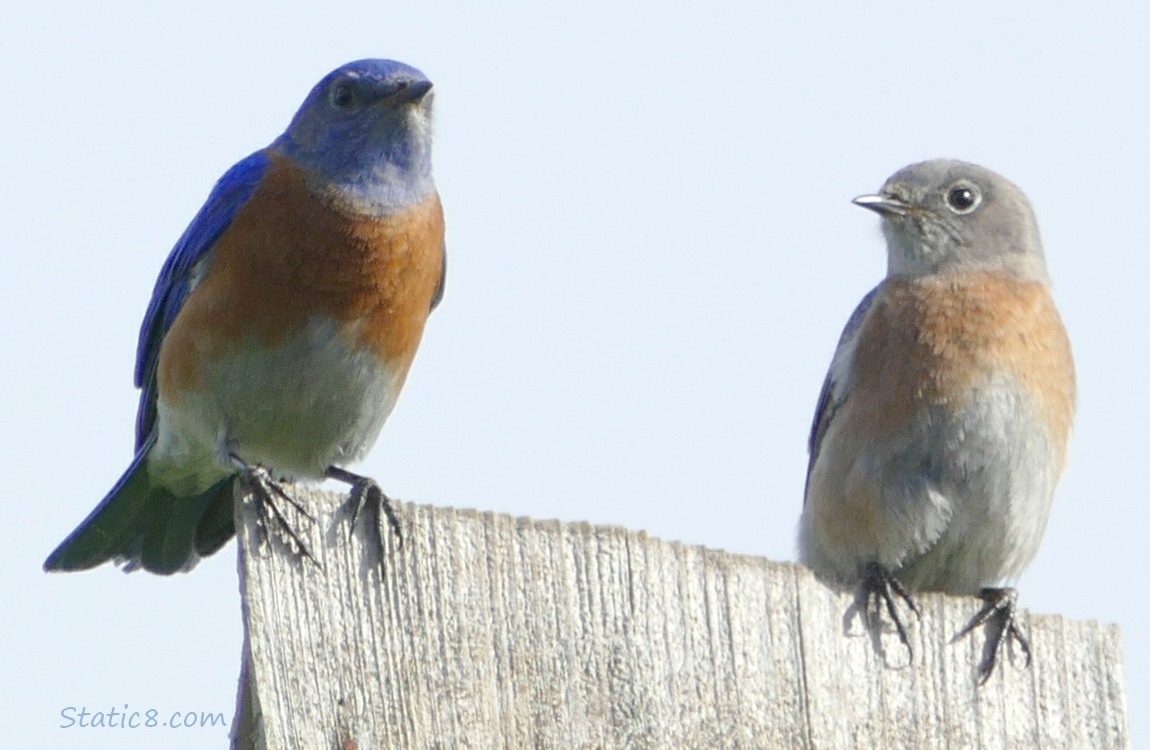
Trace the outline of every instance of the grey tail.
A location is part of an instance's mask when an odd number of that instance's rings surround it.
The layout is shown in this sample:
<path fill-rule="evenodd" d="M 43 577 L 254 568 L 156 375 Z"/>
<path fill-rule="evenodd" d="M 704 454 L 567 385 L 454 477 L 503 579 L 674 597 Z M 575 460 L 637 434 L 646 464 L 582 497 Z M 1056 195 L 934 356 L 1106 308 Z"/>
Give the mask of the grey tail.
<path fill-rule="evenodd" d="M 189 497 L 176 495 L 149 481 L 146 457 L 153 441 L 149 440 L 141 447 L 131 465 L 115 486 L 83 522 L 53 551 L 44 564 L 45 571 L 75 571 L 89 569 L 111 560 L 124 564 L 125 572 L 140 568 L 163 575 L 190 570 L 201 558 L 218 550 L 234 533 L 233 508 L 233 476 L 222 480 L 202 494 Z"/>

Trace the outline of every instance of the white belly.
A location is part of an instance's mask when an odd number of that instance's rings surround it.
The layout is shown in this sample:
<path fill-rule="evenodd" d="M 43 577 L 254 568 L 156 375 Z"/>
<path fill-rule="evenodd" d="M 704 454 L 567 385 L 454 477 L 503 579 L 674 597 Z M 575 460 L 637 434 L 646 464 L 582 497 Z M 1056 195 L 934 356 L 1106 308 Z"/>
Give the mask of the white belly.
<path fill-rule="evenodd" d="M 213 365 L 205 367 L 202 389 L 168 399 L 161 393 L 158 405 L 158 441 L 148 460 L 153 477 L 177 493 L 200 492 L 235 470 L 227 454 L 234 453 L 247 463 L 265 466 L 278 479 L 319 479 L 330 465 L 342 466 L 360 460 L 373 445 L 398 396 L 408 369 L 396 372 L 384 367 L 375 352 L 351 349 L 333 321 L 316 321 L 275 348 L 247 349 L 236 345 Z"/>

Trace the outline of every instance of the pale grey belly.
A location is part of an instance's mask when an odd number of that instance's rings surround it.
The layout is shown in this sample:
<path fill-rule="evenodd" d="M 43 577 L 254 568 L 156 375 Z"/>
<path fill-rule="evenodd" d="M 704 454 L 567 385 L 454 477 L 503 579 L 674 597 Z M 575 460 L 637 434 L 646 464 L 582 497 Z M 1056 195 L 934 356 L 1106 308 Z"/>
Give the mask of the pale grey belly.
<path fill-rule="evenodd" d="M 1037 553 L 1044 533 L 1060 471 L 1058 454 L 1043 422 L 1033 413 L 1033 404 L 1018 387 L 1011 384 L 987 390 L 959 415 L 938 422 L 938 429 L 926 431 L 934 465 L 930 480 L 947 502 L 949 518 L 940 537 L 929 549 L 908 558 L 899 576 L 912 589 L 942 590 L 954 593 L 975 593 L 981 588 L 1016 579 Z"/>
<path fill-rule="evenodd" d="M 1000 382 L 982 390 L 958 414 L 942 405 L 923 415 L 896 437 L 875 441 L 840 441 L 838 430 L 852 431 L 846 423 L 832 424 L 814 470 L 798 536 L 800 559 L 822 577 L 844 583 L 856 580 L 863 565 L 874 561 L 892 569 L 912 589 L 969 593 L 1019 575 L 1039 549 L 1060 469 L 1056 441 L 1049 435 L 1026 394 L 1014 382 Z M 841 510 L 848 504 L 848 492 L 876 492 L 877 501 L 863 518 Z"/>

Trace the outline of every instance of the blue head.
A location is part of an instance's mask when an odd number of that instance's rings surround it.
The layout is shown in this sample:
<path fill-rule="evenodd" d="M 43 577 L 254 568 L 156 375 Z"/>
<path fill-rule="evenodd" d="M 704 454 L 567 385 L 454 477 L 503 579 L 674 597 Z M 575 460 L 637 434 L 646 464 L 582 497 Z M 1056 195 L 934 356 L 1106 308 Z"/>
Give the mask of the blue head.
<path fill-rule="evenodd" d="M 310 184 L 322 195 L 358 212 L 375 215 L 386 214 L 409 206 L 434 192 L 431 164 L 431 137 L 432 84 L 421 71 L 398 61 L 367 59 L 348 63 L 330 73 L 313 88 L 284 133 L 271 146 L 290 158 L 307 173 Z"/>

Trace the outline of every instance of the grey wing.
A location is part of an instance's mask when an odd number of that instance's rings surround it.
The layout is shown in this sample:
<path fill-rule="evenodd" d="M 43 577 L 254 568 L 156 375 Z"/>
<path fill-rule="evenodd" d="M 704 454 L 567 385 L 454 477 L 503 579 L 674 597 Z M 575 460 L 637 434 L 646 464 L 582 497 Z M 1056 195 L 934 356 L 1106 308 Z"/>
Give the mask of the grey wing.
<path fill-rule="evenodd" d="M 844 386 L 835 380 L 836 364 L 841 354 L 852 342 L 873 302 L 880 287 L 874 287 L 858 304 L 848 320 L 841 335 L 820 393 L 808 441 L 809 457 L 804 499 L 809 485 L 811 471 L 818 457 L 822 441 L 833 419 L 835 413 L 845 398 L 847 392 Z"/>
<path fill-rule="evenodd" d="M 444 243 L 441 249 L 442 256 L 441 275 L 436 289 L 433 295 L 430 305 L 430 310 L 434 310 L 442 300 L 445 292 L 445 288 L 447 268 L 447 264 L 446 243 Z"/>

